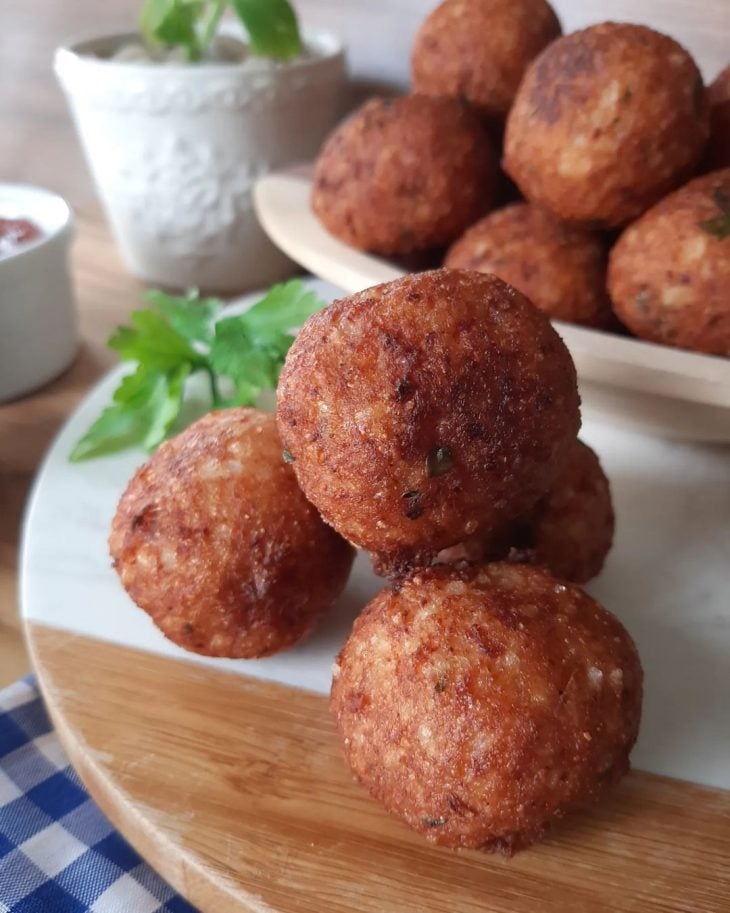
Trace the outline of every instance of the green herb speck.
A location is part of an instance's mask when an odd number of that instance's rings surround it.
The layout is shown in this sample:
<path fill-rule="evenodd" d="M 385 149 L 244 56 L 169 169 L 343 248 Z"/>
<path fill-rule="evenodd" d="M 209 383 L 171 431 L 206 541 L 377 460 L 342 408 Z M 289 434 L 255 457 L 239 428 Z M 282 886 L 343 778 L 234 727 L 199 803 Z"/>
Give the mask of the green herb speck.
<path fill-rule="evenodd" d="M 730 196 L 719 186 L 714 188 L 712 196 L 715 203 L 720 211 L 720 215 L 716 217 L 698 223 L 698 227 L 714 237 L 722 240 L 730 236 Z"/>
<path fill-rule="evenodd" d="M 427 472 L 430 477 L 437 477 L 445 474 L 451 471 L 453 467 L 453 457 L 452 452 L 448 446 L 440 446 L 431 451 L 426 460 Z"/>

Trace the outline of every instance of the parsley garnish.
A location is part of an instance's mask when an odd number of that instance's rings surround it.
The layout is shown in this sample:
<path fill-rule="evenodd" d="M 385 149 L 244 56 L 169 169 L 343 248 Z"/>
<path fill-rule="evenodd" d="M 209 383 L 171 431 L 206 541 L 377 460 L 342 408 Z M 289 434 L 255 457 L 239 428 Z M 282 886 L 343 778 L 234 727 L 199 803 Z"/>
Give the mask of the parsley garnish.
<path fill-rule="evenodd" d="M 124 361 L 136 362 L 136 368 L 122 379 L 113 396 L 113 400 L 74 447 L 69 458 L 75 462 L 110 453 L 138 444 L 151 452 L 169 435 L 180 416 L 187 378 L 201 372 L 208 377 L 213 408 L 252 405 L 263 389 L 274 389 L 293 337 L 292 330 L 325 305 L 314 292 L 306 290 L 301 280 L 292 280 L 275 286 L 245 313 L 216 320 L 223 308 L 223 302 L 214 298 L 200 298 L 196 291 L 182 297 L 168 295 L 160 291 L 150 291 L 144 296 L 151 308 L 132 312 L 130 326 L 119 327 L 107 343 Z"/>

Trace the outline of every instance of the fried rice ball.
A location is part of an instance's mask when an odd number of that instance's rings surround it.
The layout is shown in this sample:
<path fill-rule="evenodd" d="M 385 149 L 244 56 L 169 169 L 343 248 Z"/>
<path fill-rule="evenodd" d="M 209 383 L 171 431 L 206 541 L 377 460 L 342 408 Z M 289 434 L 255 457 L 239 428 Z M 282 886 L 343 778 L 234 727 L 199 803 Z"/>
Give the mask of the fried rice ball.
<path fill-rule="evenodd" d="M 609 22 L 578 31 L 555 41 L 531 64 L 519 89 L 506 126 L 504 164 L 528 200 L 547 207 L 562 219 L 601 227 L 616 227 L 631 221 L 690 176 L 699 161 L 709 133 L 708 106 L 700 73 L 690 55 L 676 41 L 645 26 Z"/>
<path fill-rule="evenodd" d="M 284 461 L 273 415 L 242 407 L 211 413 L 165 444 L 136 472 L 119 503 L 108 541 L 114 565 L 127 592 L 168 638 L 188 650 L 208 655 L 243 658 L 266 656 L 291 647 L 308 635 L 345 586 L 354 556 L 352 548 L 324 523 L 299 490 L 293 471 Z"/>
<path fill-rule="evenodd" d="M 730 167 L 697 178 L 667 197 L 625 230 L 611 251 L 608 274 L 608 289 L 618 316 L 632 332 L 643 339 L 716 355 L 730 356 Z"/>
<path fill-rule="evenodd" d="M 529 521 L 516 536 L 512 546 L 523 551 L 535 562 L 546 567 L 554 576 L 578 583 L 585 583 L 599 574 L 612 545 L 615 526 L 615 519 L 609 481 L 594 450 L 577 440 L 562 470 L 549 492 L 538 504 Z"/>
<path fill-rule="evenodd" d="M 527 65 L 546 46 L 561 34 L 560 22 L 551 6 L 544 0 L 445 0 L 430 14 L 417 33 L 410 60 L 414 91 L 433 96 L 449 96 L 465 99 L 487 119 L 501 122 L 509 110 Z"/>
<path fill-rule="evenodd" d="M 615 322 L 605 287 L 607 247 L 598 235 L 564 224 L 547 211 L 529 203 L 516 203 L 491 213 L 471 227 L 451 247 L 444 262 L 445 267 L 469 269 L 492 273 L 515 287 L 551 318 L 598 328 L 610 328 Z"/>
<path fill-rule="evenodd" d="M 440 553 L 435 560 L 435 564 L 458 564 L 465 561 L 471 563 L 508 557 L 513 561 L 535 563 L 548 569 L 554 576 L 577 583 L 586 583 L 599 574 L 613 543 L 615 520 L 609 482 L 594 451 L 577 439 L 562 469 L 547 495 L 527 515 L 498 534 L 479 539 L 472 538 Z"/>
<path fill-rule="evenodd" d="M 411 95 L 392 100 L 372 99 L 335 130 L 323 147 L 316 164 L 312 197 L 313 210 L 329 232 L 353 247 L 385 255 L 400 255 L 448 244 L 490 207 L 495 191 L 498 169 L 497 157 L 476 115 L 454 99 Z"/>
<path fill-rule="evenodd" d="M 710 167 L 715 169 L 730 167 L 730 66 L 722 70 L 708 88 L 707 92 L 710 109 L 710 138 L 707 151 L 707 159 Z"/>
<path fill-rule="evenodd" d="M 570 355 L 548 320 L 524 296 L 492 275 L 444 269 L 404 277 L 340 300 L 307 321 L 288 354 L 278 387 L 278 427 L 302 489 L 326 520 L 349 541 L 394 562 L 419 560 L 480 531 L 491 530 L 531 508 L 553 483 L 577 433 L 580 421 L 575 371 Z"/>
<path fill-rule="evenodd" d="M 397 587 L 380 592 L 365 608 L 334 665 L 331 704 L 347 762 L 359 780 L 386 809 L 436 844 L 513 852 L 539 839 L 554 819 L 599 796 L 628 771 L 630 751 L 638 734 L 642 696 L 642 670 L 634 644 L 618 620 L 576 586 L 558 581 L 543 569 L 506 563 L 461 569 L 438 567 L 416 572 Z"/>

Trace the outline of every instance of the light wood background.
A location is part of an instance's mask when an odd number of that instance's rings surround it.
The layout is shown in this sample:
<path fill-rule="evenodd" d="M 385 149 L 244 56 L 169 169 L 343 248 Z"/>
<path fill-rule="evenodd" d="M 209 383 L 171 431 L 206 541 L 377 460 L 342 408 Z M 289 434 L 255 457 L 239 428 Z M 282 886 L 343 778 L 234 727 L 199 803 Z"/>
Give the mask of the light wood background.
<path fill-rule="evenodd" d="M 85 390 L 112 361 L 103 344 L 110 331 L 135 304 L 138 284 L 125 274 L 93 199 L 93 189 L 51 67 L 53 49 L 67 37 L 92 32 L 128 29 L 134 21 L 141 0 L 0 0 L 0 180 L 26 181 L 48 187 L 64 195 L 77 210 L 79 219 L 74 265 L 83 341 L 80 359 L 64 378 L 18 403 L 0 406 L 0 686 L 28 670 L 17 619 L 16 565 L 20 517 L 32 477 L 49 440 Z M 335 29 L 348 43 L 352 74 L 360 80 L 406 83 L 409 49 L 414 30 L 436 2 L 421 0 L 297 0 L 305 24 Z M 730 0 L 554 0 L 566 30 L 609 18 L 646 22 L 673 34 L 694 52 L 706 77 L 711 78 L 730 58 L 727 37 L 730 26 Z"/>

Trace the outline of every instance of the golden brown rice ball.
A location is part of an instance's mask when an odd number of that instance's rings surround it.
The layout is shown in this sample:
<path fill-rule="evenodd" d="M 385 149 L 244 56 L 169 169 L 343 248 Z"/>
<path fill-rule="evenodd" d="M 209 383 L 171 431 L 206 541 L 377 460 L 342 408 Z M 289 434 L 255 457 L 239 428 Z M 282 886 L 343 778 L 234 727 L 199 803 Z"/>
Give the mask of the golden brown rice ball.
<path fill-rule="evenodd" d="M 475 563 L 509 557 L 511 561 L 533 563 L 543 566 L 557 577 L 577 583 L 585 583 L 599 574 L 612 545 L 615 521 L 609 482 L 594 451 L 580 441 L 576 441 L 560 473 L 548 493 L 527 516 L 503 531 L 481 539 L 469 539 L 459 545 L 443 551 L 434 559 L 437 564 Z"/>
<path fill-rule="evenodd" d="M 499 164 L 489 140 L 475 114 L 453 99 L 413 95 L 391 100 L 373 98 L 333 132 L 317 159 L 311 206 L 328 231 L 355 248 L 385 255 L 399 255 L 448 244 L 489 208 L 494 194 Z"/>
<path fill-rule="evenodd" d="M 531 64 L 521 85 L 507 121 L 504 159 L 506 168 L 529 201 L 543 205 L 564 220 L 613 228 L 632 220 L 688 177 L 699 161 L 709 133 L 707 102 L 700 73 L 691 57 L 675 40 L 643 26 L 624 23 L 603 23 L 556 40 Z"/>
<path fill-rule="evenodd" d="M 465 99 L 485 117 L 498 122 L 504 119 L 512 103 L 527 65 L 547 45 L 561 34 L 560 22 L 552 8 L 545 0 L 445 0 L 428 16 L 416 36 L 411 59 L 412 82 L 415 91 L 432 96 L 448 96 Z"/>
<path fill-rule="evenodd" d="M 617 314 L 630 330 L 643 339 L 712 354 L 730 356 L 730 167 L 695 179 L 663 200 L 625 230 L 611 252 L 608 275 L 608 288 Z"/>
<path fill-rule="evenodd" d="M 379 593 L 358 619 L 334 667 L 331 704 L 347 762 L 359 780 L 386 809 L 436 844 L 513 852 L 539 839 L 553 820 L 600 795 L 628 771 L 630 752 L 638 733 L 642 696 L 642 670 L 635 646 L 618 620 L 576 586 L 560 582 L 543 569 L 505 563 L 461 570 L 442 567 L 416 572 L 395 588 Z"/>
<path fill-rule="evenodd" d="M 168 638 L 188 650 L 212 656 L 247 658 L 265 656 L 291 647 L 308 635 L 345 586 L 353 559 L 353 550 L 323 521 L 298 488 L 293 471 L 284 461 L 273 415 L 239 407 L 211 413 L 162 446 L 135 474 L 121 499 L 113 521 L 109 544 L 115 567 L 127 592 Z"/>
<path fill-rule="evenodd" d="M 598 235 L 565 224 L 545 210 L 528 203 L 516 203 L 489 214 L 470 228 L 451 247 L 444 262 L 446 267 L 478 270 L 494 274 L 515 287 L 551 318 L 598 328 L 609 328 L 615 321 L 605 289 L 607 247 Z"/>
<path fill-rule="evenodd" d="M 278 427 L 303 491 L 331 525 L 353 543 L 398 563 L 428 556 L 481 531 L 490 530 L 528 510 L 549 489 L 571 447 L 580 423 L 575 371 L 570 355 L 549 321 L 518 292 L 495 277 L 474 272 L 444 269 L 408 276 L 337 301 L 307 322 L 289 352 L 278 387 Z"/>
<path fill-rule="evenodd" d="M 707 159 L 710 167 L 715 169 L 730 167 L 730 66 L 722 70 L 708 88 L 707 92 L 710 109 L 710 139 L 708 144 Z"/>
<path fill-rule="evenodd" d="M 577 440 L 568 459 L 546 497 L 539 502 L 528 522 L 523 524 L 512 544 L 530 560 L 547 568 L 554 576 L 578 583 L 585 583 L 599 574 L 613 543 L 615 521 L 609 481 L 594 450 Z"/>

